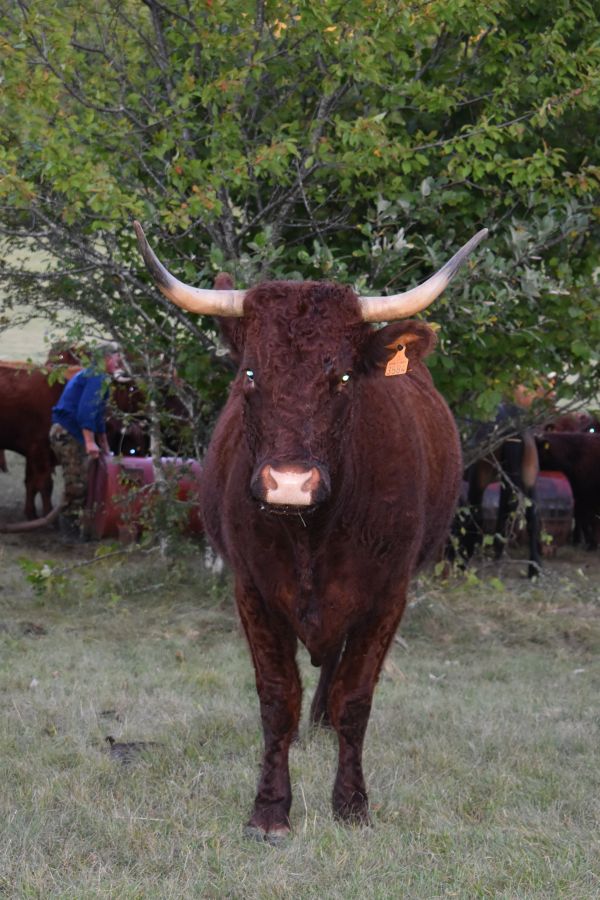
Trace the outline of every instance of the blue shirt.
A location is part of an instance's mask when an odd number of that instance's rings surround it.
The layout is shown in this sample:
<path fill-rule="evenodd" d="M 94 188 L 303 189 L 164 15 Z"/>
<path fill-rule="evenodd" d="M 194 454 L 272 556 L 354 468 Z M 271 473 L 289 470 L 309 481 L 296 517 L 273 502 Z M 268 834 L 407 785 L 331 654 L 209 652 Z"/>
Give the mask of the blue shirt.
<path fill-rule="evenodd" d="M 105 433 L 105 411 L 109 386 L 106 375 L 98 372 L 91 367 L 80 371 L 67 383 L 59 400 L 52 410 L 52 423 L 58 423 L 80 442 L 84 443 L 82 429 L 87 429 L 93 433 Z"/>

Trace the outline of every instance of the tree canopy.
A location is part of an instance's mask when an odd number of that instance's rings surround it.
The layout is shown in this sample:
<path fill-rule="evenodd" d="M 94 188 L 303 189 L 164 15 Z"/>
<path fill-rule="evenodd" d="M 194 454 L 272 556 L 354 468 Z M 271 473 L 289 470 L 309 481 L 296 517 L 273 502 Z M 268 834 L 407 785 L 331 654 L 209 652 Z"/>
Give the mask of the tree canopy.
<path fill-rule="evenodd" d="M 424 279 L 481 226 L 491 231 L 468 268 L 424 316 L 439 329 L 440 347 L 431 364 L 435 380 L 459 418 L 484 419 L 519 382 L 533 386 L 557 372 L 559 394 L 583 399 L 597 390 L 600 205 L 600 146 L 596 135 L 600 92 L 600 27 L 598 3 L 587 0 L 470 3 L 465 0 L 332 0 L 289 2 L 278 0 L 115 0 L 17 1 L 0 14 L 0 236 L 7 251 L 41 249 L 51 261 L 43 273 L 28 272 L 5 261 L 0 271 L 13 306 L 30 302 L 51 312 L 61 306 L 94 319 L 142 358 L 155 359 L 158 352 L 190 387 L 185 400 L 207 427 L 230 377 L 212 325 L 173 308 L 150 286 L 134 243 L 131 218 L 139 218 L 159 256 L 184 280 L 210 287 L 218 270 L 230 271 L 241 288 L 269 277 L 331 279 L 352 283 L 362 294 L 396 292 Z"/>

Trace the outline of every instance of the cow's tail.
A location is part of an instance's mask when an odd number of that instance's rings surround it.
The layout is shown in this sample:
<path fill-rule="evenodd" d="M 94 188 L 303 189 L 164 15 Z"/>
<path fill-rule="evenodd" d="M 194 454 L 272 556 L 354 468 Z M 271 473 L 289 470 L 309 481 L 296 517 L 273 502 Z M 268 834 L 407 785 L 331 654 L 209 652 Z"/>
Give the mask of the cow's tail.
<path fill-rule="evenodd" d="M 46 516 L 37 519 L 4 524 L 0 524 L 0 533 L 17 533 L 34 531 L 52 524 L 58 517 L 65 507 L 66 504 L 63 502 L 50 511 Z"/>

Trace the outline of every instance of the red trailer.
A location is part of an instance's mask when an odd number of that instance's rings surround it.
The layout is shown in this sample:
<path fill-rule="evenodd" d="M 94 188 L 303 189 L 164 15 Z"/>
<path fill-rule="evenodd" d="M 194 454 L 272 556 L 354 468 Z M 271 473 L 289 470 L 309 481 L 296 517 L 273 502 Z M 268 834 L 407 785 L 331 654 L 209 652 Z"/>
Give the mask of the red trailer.
<path fill-rule="evenodd" d="M 152 457 L 116 457 L 104 456 L 90 465 L 88 480 L 88 494 L 86 515 L 88 535 L 93 539 L 115 537 L 125 542 L 137 539 L 142 531 L 155 496 L 156 475 Z M 202 533 L 203 529 L 200 513 L 200 498 L 202 467 L 197 460 L 166 457 L 161 460 L 160 466 L 174 502 L 186 503 L 184 531 L 196 534 Z"/>

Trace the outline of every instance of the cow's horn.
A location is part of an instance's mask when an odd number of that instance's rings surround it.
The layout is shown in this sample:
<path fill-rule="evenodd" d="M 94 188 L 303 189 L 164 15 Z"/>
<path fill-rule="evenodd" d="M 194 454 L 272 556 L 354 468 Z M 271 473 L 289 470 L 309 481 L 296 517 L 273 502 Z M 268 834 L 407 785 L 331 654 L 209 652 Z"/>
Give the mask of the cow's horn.
<path fill-rule="evenodd" d="M 134 221 L 134 227 L 137 237 L 140 250 L 149 271 L 162 293 L 171 301 L 180 307 L 194 313 L 220 316 L 239 317 L 243 316 L 243 303 L 246 292 L 237 290 L 226 290 L 200 289 L 184 283 L 175 278 L 162 264 L 149 246 L 142 227 L 138 221 Z"/>
<path fill-rule="evenodd" d="M 441 269 L 422 284 L 400 294 L 387 296 L 359 297 L 364 321 L 373 322 L 392 321 L 412 316 L 426 308 L 441 294 L 466 258 L 488 233 L 488 229 L 484 228 L 468 241 Z"/>

